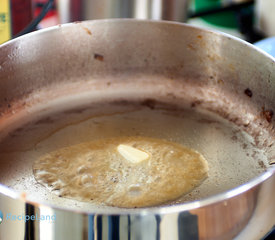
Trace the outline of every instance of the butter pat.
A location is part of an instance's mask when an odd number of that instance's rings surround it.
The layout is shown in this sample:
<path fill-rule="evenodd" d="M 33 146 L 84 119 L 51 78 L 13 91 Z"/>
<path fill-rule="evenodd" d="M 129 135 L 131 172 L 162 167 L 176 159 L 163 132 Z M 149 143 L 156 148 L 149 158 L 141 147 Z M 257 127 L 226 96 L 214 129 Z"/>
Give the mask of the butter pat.
<path fill-rule="evenodd" d="M 130 146 L 122 144 L 120 144 L 119 146 L 118 144 L 117 150 L 126 160 L 132 163 L 134 163 L 136 164 L 148 159 L 150 155 L 145 152 Z"/>

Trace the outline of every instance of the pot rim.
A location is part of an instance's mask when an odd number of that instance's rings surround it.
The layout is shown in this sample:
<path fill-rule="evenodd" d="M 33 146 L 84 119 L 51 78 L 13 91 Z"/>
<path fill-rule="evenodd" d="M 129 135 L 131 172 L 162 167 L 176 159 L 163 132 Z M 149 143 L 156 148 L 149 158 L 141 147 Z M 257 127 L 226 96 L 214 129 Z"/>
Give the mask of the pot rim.
<path fill-rule="evenodd" d="M 212 33 L 216 35 L 220 35 L 239 42 L 248 46 L 259 52 L 260 52 L 274 62 L 275 62 L 275 57 L 272 56 L 262 49 L 242 39 L 237 37 L 221 31 L 203 27 L 195 26 L 191 24 L 172 21 L 162 20 L 143 19 L 123 18 L 115 18 L 111 19 L 100 19 L 81 21 L 77 21 L 68 23 L 60 24 L 46 28 L 37 30 L 30 33 L 25 34 L 18 37 L 10 40 L 1 44 L 0 45 L 0 50 L 3 46 L 11 44 L 15 41 L 30 37 L 33 35 L 35 35 L 43 33 L 48 33 L 56 31 L 58 31 L 62 28 L 66 28 L 76 24 L 81 24 L 101 22 L 133 22 L 133 23 L 137 22 L 151 24 L 162 24 L 179 26 L 183 26 L 187 28 L 195 29 Z"/>

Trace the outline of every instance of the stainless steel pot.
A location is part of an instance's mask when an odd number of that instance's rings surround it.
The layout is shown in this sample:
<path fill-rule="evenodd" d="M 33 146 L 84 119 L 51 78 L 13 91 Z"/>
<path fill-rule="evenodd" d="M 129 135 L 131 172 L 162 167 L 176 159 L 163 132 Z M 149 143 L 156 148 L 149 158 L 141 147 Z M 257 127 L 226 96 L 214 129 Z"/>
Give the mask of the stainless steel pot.
<path fill-rule="evenodd" d="M 229 36 L 177 23 L 130 20 L 99 20 L 95 21 L 69 24 L 32 33 L 6 43 L 0 47 L 0 104 L 1 108 L 0 123 L 0 163 L 1 169 L 0 184 L 0 210 L 3 214 L 3 221 L 0 227 L 0 239 L 6 239 L 233 239 L 259 239 L 273 227 L 275 222 L 275 168 L 270 164 L 274 162 L 274 121 L 272 111 L 275 107 L 275 76 L 274 59 L 247 43 Z M 191 111 L 203 111 L 205 116 L 214 114 L 231 122 L 234 135 L 232 141 L 226 142 L 225 130 L 217 128 L 214 124 L 203 119 L 196 124 L 191 122 L 186 131 L 186 139 L 191 139 L 190 146 L 202 152 L 209 160 L 211 170 L 209 179 L 221 183 L 222 187 L 218 191 L 212 182 L 202 184 L 201 193 L 194 198 L 184 198 L 178 203 L 156 207 L 136 209 L 125 209 L 110 207 L 97 207 L 63 198 L 54 197 L 34 180 L 31 166 L 38 154 L 79 141 L 88 139 L 77 139 L 77 131 L 74 131 L 74 138 L 68 137 L 59 138 L 58 132 L 62 127 L 57 121 L 67 119 L 63 124 L 72 124 L 96 112 L 87 113 L 85 109 L 100 106 L 101 114 L 108 110 L 107 102 L 116 103 L 111 111 L 116 111 L 116 107 L 131 107 L 130 102 L 151 109 L 167 106 L 191 106 Z M 238 139 L 247 135 L 251 142 L 247 147 Z M 196 136 L 191 130 L 197 126 L 199 130 Z M 69 114 L 70 118 L 64 118 L 63 113 Z M 55 141 L 45 141 L 49 137 Z M 47 220 L 40 219 L 48 216 Z"/>

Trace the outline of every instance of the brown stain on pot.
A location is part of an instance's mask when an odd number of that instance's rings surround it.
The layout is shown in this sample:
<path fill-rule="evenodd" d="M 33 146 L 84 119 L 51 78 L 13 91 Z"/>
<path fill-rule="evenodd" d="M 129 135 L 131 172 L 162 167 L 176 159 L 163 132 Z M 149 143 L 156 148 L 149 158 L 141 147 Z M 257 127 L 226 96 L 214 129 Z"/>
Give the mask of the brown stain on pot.
<path fill-rule="evenodd" d="M 104 56 L 100 54 L 96 53 L 94 55 L 94 59 L 98 60 L 99 61 L 104 61 Z"/>
<path fill-rule="evenodd" d="M 259 160 L 258 163 L 260 167 L 260 168 L 265 169 L 266 169 L 266 167 L 263 161 L 261 160 Z"/>
<path fill-rule="evenodd" d="M 244 94 L 251 98 L 253 95 L 252 91 L 248 88 L 247 88 L 244 90 Z"/>
<path fill-rule="evenodd" d="M 222 79 L 218 79 L 217 83 L 220 84 L 224 84 L 224 81 Z"/>
<path fill-rule="evenodd" d="M 148 107 L 151 109 L 155 109 L 156 105 L 156 100 L 152 99 L 146 99 L 140 103 L 142 104 L 140 105 Z"/>
<path fill-rule="evenodd" d="M 83 27 L 83 29 L 88 33 L 86 34 L 92 35 L 92 33 L 87 27 Z"/>
<path fill-rule="evenodd" d="M 197 101 L 193 101 L 191 104 L 191 106 L 192 108 L 197 106 L 201 104 L 202 104 L 202 100 L 195 100 Z"/>
<path fill-rule="evenodd" d="M 267 122 L 271 123 L 274 113 L 273 110 L 265 110 L 264 106 L 263 108 L 262 106 L 262 113 L 263 117 L 267 120 Z"/>
<path fill-rule="evenodd" d="M 197 49 L 191 44 L 189 44 L 188 43 L 187 48 L 194 51 L 195 50 Z"/>
<path fill-rule="evenodd" d="M 54 123 L 54 120 L 50 117 L 45 117 L 47 118 L 43 118 L 39 120 L 35 123 L 36 125 L 45 124 L 49 124 Z"/>

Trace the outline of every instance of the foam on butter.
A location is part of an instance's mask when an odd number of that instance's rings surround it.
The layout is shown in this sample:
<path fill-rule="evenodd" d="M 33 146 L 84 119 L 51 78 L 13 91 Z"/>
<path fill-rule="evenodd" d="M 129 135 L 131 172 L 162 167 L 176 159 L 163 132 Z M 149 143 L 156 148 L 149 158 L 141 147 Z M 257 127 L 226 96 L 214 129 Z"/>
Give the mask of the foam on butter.
<path fill-rule="evenodd" d="M 203 181 L 208 175 L 208 166 L 207 162 L 202 155 L 194 150 L 183 146 L 177 143 L 159 139 L 143 137 L 118 137 L 112 138 L 97 140 L 63 148 L 42 156 L 34 162 L 33 169 L 34 175 L 37 181 L 61 197 L 65 197 L 82 201 L 90 201 L 96 204 L 130 208 L 137 207 L 154 206 L 172 201 L 191 191 Z"/>

